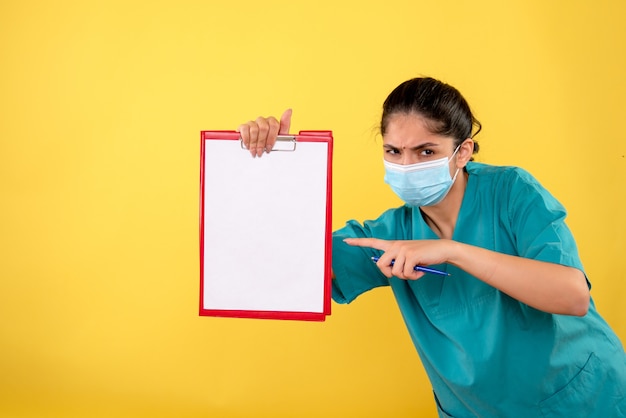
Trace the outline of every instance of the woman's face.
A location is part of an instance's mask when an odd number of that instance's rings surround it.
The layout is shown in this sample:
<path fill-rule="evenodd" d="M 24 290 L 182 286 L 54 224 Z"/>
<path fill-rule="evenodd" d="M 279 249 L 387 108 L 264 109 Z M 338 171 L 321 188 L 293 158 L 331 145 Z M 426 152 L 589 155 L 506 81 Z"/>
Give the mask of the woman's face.
<path fill-rule="evenodd" d="M 389 162 L 404 165 L 430 161 L 452 156 L 455 147 L 453 138 L 434 134 L 429 131 L 426 121 L 422 116 L 416 113 L 396 113 L 389 116 L 385 134 L 383 138 L 383 143 L 384 159 Z"/>

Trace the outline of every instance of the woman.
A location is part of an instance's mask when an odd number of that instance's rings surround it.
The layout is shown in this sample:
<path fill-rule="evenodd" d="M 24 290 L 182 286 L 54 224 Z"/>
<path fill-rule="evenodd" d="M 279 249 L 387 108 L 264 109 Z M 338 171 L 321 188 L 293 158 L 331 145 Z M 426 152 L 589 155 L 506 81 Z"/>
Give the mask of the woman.
<path fill-rule="evenodd" d="M 564 222 L 566 211 L 529 173 L 517 167 L 497 167 L 471 161 L 479 146 L 472 138 L 481 129 L 464 98 L 455 88 L 431 78 L 417 78 L 401 83 L 384 102 L 381 126 L 386 181 L 406 205 L 386 211 L 376 220 L 362 224 L 352 221 L 333 235 L 333 300 L 347 304 L 366 291 L 379 286 L 390 286 L 433 387 L 438 410 L 441 417 L 626 417 L 626 355 L 618 338 L 596 311 L 573 236 Z M 239 127 L 243 142 L 254 157 L 271 150 L 277 134 L 289 131 L 291 110 L 280 118 L 260 118 Z M 414 266 L 428 266 L 451 274 L 447 277 L 417 271 Z"/>

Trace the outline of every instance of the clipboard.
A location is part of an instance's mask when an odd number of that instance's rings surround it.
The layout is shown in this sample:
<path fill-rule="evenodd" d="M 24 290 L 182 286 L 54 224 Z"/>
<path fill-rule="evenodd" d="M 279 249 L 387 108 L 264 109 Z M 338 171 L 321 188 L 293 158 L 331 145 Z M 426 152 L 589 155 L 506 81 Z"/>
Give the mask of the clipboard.
<path fill-rule="evenodd" d="M 333 139 L 331 131 L 301 131 L 296 135 L 280 135 L 272 151 L 254 159 L 243 146 L 239 133 L 234 131 L 201 131 L 200 270 L 200 316 L 323 321 L 331 312 L 331 246 L 332 153 Z"/>

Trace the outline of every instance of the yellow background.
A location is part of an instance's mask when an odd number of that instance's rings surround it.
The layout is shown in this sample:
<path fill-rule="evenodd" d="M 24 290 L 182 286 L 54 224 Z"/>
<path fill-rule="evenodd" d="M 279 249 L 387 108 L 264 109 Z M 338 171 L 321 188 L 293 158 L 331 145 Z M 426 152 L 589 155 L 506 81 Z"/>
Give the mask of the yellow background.
<path fill-rule="evenodd" d="M 0 11 L 0 417 L 434 417 L 435 413 L 430 387 L 388 289 L 373 290 L 349 306 L 333 305 L 333 314 L 325 323 L 207 318 L 198 316 L 199 269 L 198 258 L 199 130 L 232 129 L 248 119 L 294 109 L 293 129 L 331 129 L 335 132 L 334 228 L 353 218 L 364 221 L 399 203 L 382 181 L 380 141 L 376 133 L 382 101 L 395 85 L 417 75 L 432 75 L 460 88 L 482 123 L 480 162 L 521 165 L 533 173 L 570 210 L 569 223 L 578 241 L 598 309 L 624 341 L 626 337 L 625 283 L 626 89 L 626 7 L 623 1 L 518 0 L 440 1 L 291 1 L 267 0 L 193 1 L 187 0 L 27 1 L 3 0 Z M 261 222 L 250 207 L 250 222 Z M 263 187 L 262 178 L 249 186 Z"/>

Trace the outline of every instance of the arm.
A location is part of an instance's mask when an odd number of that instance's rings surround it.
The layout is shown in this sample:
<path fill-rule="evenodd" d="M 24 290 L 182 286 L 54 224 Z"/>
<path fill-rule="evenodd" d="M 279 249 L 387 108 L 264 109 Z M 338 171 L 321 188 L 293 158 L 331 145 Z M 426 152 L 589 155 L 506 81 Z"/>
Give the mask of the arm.
<path fill-rule="evenodd" d="M 514 298 L 528 305 L 540 310 L 556 314 L 583 316 L 587 313 L 590 299 L 589 290 L 584 274 L 580 270 L 570 267 L 526 258 L 508 255 L 468 245 L 450 241 L 449 245 L 451 249 L 448 262 L 461 268 L 474 276 Z"/>
<path fill-rule="evenodd" d="M 577 269 L 557 264 L 504 254 L 449 240 L 388 241 L 371 238 L 345 240 L 348 244 L 375 248 L 385 252 L 378 262 L 379 269 L 388 277 L 394 276 L 403 279 L 419 279 L 423 274 L 413 270 L 413 266 L 447 263 L 457 266 L 468 273 L 514 298 L 530 306 L 549 313 L 581 316 L 586 314 L 589 304 L 589 291 L 584 273 Z M 394 265 L 390 266 L 391 260 L 395 260 Z"/>

